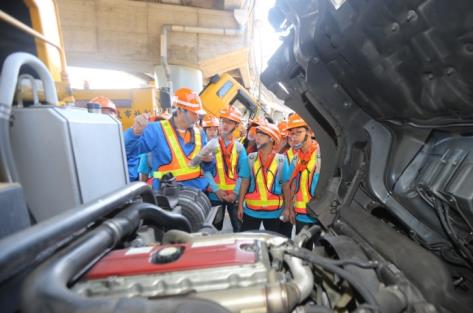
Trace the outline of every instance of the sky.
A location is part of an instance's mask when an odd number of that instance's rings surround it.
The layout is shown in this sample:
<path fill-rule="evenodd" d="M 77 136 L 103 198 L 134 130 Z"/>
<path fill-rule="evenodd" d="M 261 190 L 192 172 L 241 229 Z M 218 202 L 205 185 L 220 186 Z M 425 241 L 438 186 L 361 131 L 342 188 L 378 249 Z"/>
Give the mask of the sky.
<path fill-rule="evenodd" d="M 269 11 L 274 5 L 275 0 L 255 0 L 255 16 L 256 26 L 253 47 L 257 61 L 258 71 L 260 72 L 266 68 L 269 59 L 281 44 L 280 38 L 281 34 L 276 33 L 270 24 L 267 17 Z"/>
<path fill-rule="evenodd" d="M 139 78 L 130 74 L 124 72 L 111 70 L 87 68 L 69 66 L 68 73 L 70 77 L 72 87 L 76 89 L 83 89 L 85 80 L 88 82 L 88 86 L 92 89 L 117 89 L 136 88 L 146 86 L 146 82 Z M 255 30 L 254 39 L 252 43 L 254 51 L 255 61 L 254 59 L 258 74 L 266 68 L 269 59 L 281 43 L 279 36 L 272 28 L 267 19 L 269 9 L 273 7 L 275 0 L 255 0 L 254 12 L 256 25 Z"/>

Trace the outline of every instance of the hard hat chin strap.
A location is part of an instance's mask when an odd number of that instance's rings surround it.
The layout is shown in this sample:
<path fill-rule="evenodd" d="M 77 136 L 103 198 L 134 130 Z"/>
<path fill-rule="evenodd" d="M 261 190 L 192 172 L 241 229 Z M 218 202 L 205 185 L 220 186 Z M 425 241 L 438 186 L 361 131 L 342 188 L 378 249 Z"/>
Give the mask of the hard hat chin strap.
<path fill-rule="evenodd" d="M 272 138 L 270 138 L 270 141 L 262 144 L 260 145 L 256 144 L 256 147 L 258 151 L 263 149 L 269 145 L 269 144 L 274 142 Z"/>
<path fill-rule="evenodd" d="M 293 146 L 295 147 L 292 147 L 296 150 L 299 150 L 304 146 L 307 141 L 309 136 L 308 133 L 307 133 L 304 138 L 304 140 L 300 143 Z"/>

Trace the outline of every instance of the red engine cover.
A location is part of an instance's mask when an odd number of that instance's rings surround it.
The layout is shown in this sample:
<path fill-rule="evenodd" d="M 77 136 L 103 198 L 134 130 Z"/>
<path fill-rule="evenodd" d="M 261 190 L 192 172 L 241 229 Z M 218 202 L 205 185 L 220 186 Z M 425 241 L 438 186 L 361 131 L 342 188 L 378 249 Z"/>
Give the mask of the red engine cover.
<path fill-rule="evenodd" d="M 96 264 L 86 275 L 86 279 L 98 279 L 113 276 L 130 276 L 134 275 L 158 273 L 192 270 L 233 265 L 238 265 L 255 263 L 257 260 L 256 252 L 251 249 L 243 250 L 241 246 L 254 244 L 254 241 L 236 241 L 228 244 L 211 245 L 207 243 L 182 244 L 174 245 L 166 245 L 118 250 L 111 252 Z M 153 256 L 160 251 L 169 247 L 183 247 L 183 251 L 181 255 L 177 260 L 162 264 L 157 264 L 153 263 Z"/>

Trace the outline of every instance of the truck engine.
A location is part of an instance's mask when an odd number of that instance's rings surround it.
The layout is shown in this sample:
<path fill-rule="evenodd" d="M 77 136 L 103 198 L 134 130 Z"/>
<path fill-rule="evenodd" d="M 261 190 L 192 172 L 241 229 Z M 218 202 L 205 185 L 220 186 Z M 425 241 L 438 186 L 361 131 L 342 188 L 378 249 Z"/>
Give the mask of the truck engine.
<path fill-rule="evenodd" d="M 304 230 L 293 241 L 276 234 L 264 232 L 247 232 L 232 234 L 189 233 L 187 221 L 180 216 L 165 211 L 153 204 L 137 201 L 89 232 L 80 237 L 39 266 L 30 274 L 23 285 L 22 296 L 22 312 L 245 312 L 330 312 L 334 307 L 346 312 L 401 312 L 406 306 L 406 294 L 416 295 L 404 287 L 410 286 L 391 265 L 367 258 L 356 244 L 347 238 L 322 234 L 319 225 Z M 166 230 L 159 238 L 147 235 L 148 227 L 165 229 L 170 225 L 176 229 Z M 316 253 L 304 247 L 315 237 L 324 243 Z M 337 248 L 352 249 L 350 258 L 337 259 Z"/>

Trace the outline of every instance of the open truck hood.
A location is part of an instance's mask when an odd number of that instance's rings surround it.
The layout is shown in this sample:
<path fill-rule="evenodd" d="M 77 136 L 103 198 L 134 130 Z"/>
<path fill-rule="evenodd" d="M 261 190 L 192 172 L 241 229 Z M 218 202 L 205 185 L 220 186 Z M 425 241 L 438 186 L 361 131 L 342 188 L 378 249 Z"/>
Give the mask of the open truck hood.
<path fill-rule="evenodd" d="M 322 164 L 317 194 L 310 204 L 311 211 L 327 229 L 348 235 L 393 263 L 440 312 L 469 312 L 473 295 L 472 257 L 473 205 L 473 77 L 473 1 L 358 1 L 313 0 L 309 1 L 279 0 L 268 16 L 274 28 L 288 32 L 284 42 L 273 56 L 261 78 L 264 84 L 311 125 L 320 144 Z"/>

